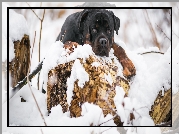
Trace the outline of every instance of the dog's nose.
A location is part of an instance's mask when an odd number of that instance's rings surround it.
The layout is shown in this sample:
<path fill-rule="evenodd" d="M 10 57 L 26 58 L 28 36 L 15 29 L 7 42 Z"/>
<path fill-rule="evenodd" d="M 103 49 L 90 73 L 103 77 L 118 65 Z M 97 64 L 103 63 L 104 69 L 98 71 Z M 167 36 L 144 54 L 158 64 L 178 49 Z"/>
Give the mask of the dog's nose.
<path fill-rule="evenodd" d="M 102 46 L 106 46 L 107 44 L 107 40 L 105 38 L 101 38 L 99 41 Z"/>

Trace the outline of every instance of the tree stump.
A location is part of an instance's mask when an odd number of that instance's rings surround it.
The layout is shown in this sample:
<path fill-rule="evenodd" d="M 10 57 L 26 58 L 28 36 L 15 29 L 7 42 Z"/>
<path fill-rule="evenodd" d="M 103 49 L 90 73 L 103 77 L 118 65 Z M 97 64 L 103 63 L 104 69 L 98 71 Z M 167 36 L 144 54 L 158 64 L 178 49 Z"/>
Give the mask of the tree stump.
<path fill-rule="evenodd" d="M 12 42 L 14 43 L 14 48 L 15 58 L 11 61 L 9 63 L 9 70 L 11 78 L 11 87 L 15 87 L 18 82 L 24 79 L 27 74 L 29 66 L 30 60 L 30 42 L 29 37 L 28 35 L 24 35 L 24 36 L 21 40 L 20 42 L 19 40 L 17 41 Z"/>
<path fill-rule="evenodd" d="M 82 108 L 81 107 L 85 102 L 92 103 L 99 106 L 102 110 L 104 115 L 110 114 L 114 116 L 114 123 L 118 126 L 122 126 L 124 122 L 121 122 L 120 118 L 116 112 L 116 107 L 114 102 L 114 98 L 116 94 L 116 87 L 118 86 L 122 87 L 125 93 L 124 97 L 128 96 L 128 92 L 130 89 L 129 80 L 122 76 L 118 76 L 118 71 L 123 71 L 118 68 L 115 60 L 112 58 L 110 62 L 102 59 L 95 55 L 90 55 L 89 58 L 84 59 L 80 58 L 77 58 L 85 70 L 89 76 L 89 80 L 85 83 L 83 87 L 78 86 L 78 79 L 73 83 L 74 85 L 72 99 L 69 105 L 67 101 L 68 96 L 67 95 L 67 91 L 68 87 L 67 83 L 67 79 L 71 77 L 72 68 L 75 62 L 75 60 L 62 64 L 60 64 L 49 71 L 48 75 L 47 88 L 47 109 L 49 114 L 51 112 L 51 108 L 59 104 L 61 105 L 63 113 L 64 112 L 70 111 L 70 117 L 81 117 Z M 160 92 L 152 107 L 152 112 L 151 110 L 150 115 L 153 119 L 155 124 L 159 124 L 165 121 L 166 117 L 170 117 L 171 103 L 171 90 L 165 91 L 163 97 Z M 69 44 L 63 47 L 70 49 L 70 54 L 74 52 L 74 47 L 78 46 L 75 44 Z M 130 121 L 135 118 L 132 112 Z M 110 80 L 106 80 L 106 76 L 110 76 Z M 94 65 L 95 62 L 99 65 Z"/>
<path fill-rule="evenodd" d="M 68 86 L 67 84 L 67 80 L 71 75 L 71 73 L 72 67 L 75 61 L 74 60 L 63 64 L 59 64 L 58 66 L 53 69 L 50 70 L 48 74 L 47 91 L 47 109 L 49 113 L 51 112 L 51 108 L 59 104 L 62 106 L 63 113 L 64 112 L 70 111 L 70 116 L 73 117 L 77 117 L 81 116 L 82 108 L 80 106 L 86 102 L 95 104 L 102 108 L 104 116 L 108 114 L 112 114 L 114 116 L 115 114 L 114 122 L 118 125 L 122 125 L 121 121 L 119 116 L 116 116 L 116 106 L 115 106 L 113 98 L 114 98 L 116 93 L 115 88 L 117 86 L 123 87 L 124 90 L 127 96 L 128 92 L 129 88 L 130 88 L 129 83 L 126 79 L 121 77 L 117 75 L 118 68 L 114 61 L 114 59 L 111 59 L 111 62 L 105 61 L 94 55 L 90 55 L 86 60 L 78 58 L 78 59 L 85 70 L 88 73 L 89 77 L 89 81 L 85 83 L 85 84 L 82 89 L 78 84 L 78 80 L 74 81 L 74 86 L 72 100 L 70 104 L 70 107 L 67 101 L 67 90 Z M 105 77 L 109 76 L 111 79 L 107 81 Z M 94 66 L 93 63 L 97 63 L 100 65 L 98 66 Z M 73 52 L 73 49 L 69 49 L 72 51 L 69 53 Z"/>
<path fill-rule="evenodd" d="M 160 91 L 155 101 L 154 100 L 154 105 L 152 105 L 151 110 L 149 113 L 152 118 L 153 119 L 155 124 L 159 124 L 164 123 L 170 120 L 171 120 L 171 116 L 172 118 L 171 113 L 172 115 L 171 110 L 171 89 L 170 89 L 166 91 L 164 91 L 164 95 L 162 95 L 162 91 Z"/>

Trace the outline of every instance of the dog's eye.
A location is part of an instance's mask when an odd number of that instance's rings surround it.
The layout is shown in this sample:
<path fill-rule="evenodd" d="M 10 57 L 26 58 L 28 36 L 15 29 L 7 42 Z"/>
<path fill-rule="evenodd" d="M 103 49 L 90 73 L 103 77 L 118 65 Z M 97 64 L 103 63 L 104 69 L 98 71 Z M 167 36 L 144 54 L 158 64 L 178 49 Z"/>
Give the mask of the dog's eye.
<path fill-rule="evenodd" d="M 110 34 L 111 32 L 110 28 L 109 30 L 108 28 L 107 33 Z"/>
<path fill-rule="evenodd" d="M 93 28 L 93 30 L 92 28 L 93 33 L 97 33 L 97 30 Z"/>

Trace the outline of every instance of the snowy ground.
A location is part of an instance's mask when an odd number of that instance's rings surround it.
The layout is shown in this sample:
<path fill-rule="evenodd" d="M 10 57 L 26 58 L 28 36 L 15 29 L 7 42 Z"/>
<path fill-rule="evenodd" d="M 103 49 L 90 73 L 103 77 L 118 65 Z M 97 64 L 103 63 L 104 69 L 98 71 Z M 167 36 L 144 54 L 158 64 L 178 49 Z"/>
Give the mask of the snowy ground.
<path fill-rule="evenodd" d="M 133 113 L 137 116 L 141 116 L 138 120 L 134 120 L 133 125 L 140 125 L 145 126 L 154 125 L 148 114 L 148 112 L 156 97 L 161 86 L 166 87 L 162 90 L 167 90 L 171 85 L 171 65 L 171 42 L 165 37 L 163 33 L 156 32 L 159 41 L 161 45 L 161 50 L 160 50 L 150 41 L 152 37 L 148 37 L 150 30 L 146 28 L 145 16 L 143 19 L 138 19 L 137 26 L 133 25 L 124 14 L 130 14 L 132 21 L 136 22 L 137 17 L 143 15 L 143 12 L 136 10 L 125 10 L 120 12 L 116 9 L 114 12 L 121 20 L 121 24 L 130 23 L 126 26 L 121 26 L 119 36 L 115 35 L 115 41 L 125 49 L 127 54 L 134 64 L 136 68 L 137 72 L 130 89 L 129 96 L 125 101 L 128 106 L 125 110 L 118 106 L 118 113 L 122 116 L 124 121 L 126 121 L 126 125 L 131 125 L 131 123 L 127 124 L 127 117 L 128 113 L 126 109 L 130 109 L 134 108 L 138 111 Z M 69 113 L 62 113 L 60 106 L 54 107 L 50 116 L 47 116 L 46 103 L 46 96 L 37 90 L 37 80 L 35 76 L 32 82 L 32 89 L 37 99 L 37 101 L 48 125 L 56 126 L 57 125 L 72 125 L 79 126 L 83 125 L 88 126 L 91 122 L 97 125 L 110 119 L 111 115 L 106 117 L 100 116 L 101 112 L 100 108 L 91 104 L 84 104 L 88 111 L 89 112 L 83 111 L 83 117 L 77 118 L 69 118 Z M 35 104 L 28 85 L 25 85 L 9 102 L 10 109 L 9 114 L 9 121 L 11 126 L 43 126 L 44 124 Z M 88 134 L 94 133 L 119 134 L 116 128 L 81 128 L 83 129 L 73 128 L 69 129 L 63 128 L 25 128 L 21 129 L 17 128 L 6 128 L 7 120 L 7 103 L 5 83 L 3 84 L 2 95 L 3 95 L 2 99 L 3 129 L 3 134 L 16 133 L 35 133 L 35 134 L 43 132 L 45 134 L 52 133 L 77 133 Z M 54 56 L 54 52 L 49 51 L 49 49 L 54 47 L 53 45 L 63 23 L 65 18 L 76 10 L 68 10 L 59 18 L 50 16 L 52 11 L 47 11 L 43 25 L 42 39 L 41 44 L 42 44 L 41 59 L 47 55 Z M 175 35 L 179 35 L 179 29 L 177 25 L 177 10 L 173 9 L 173 39 L 172 68 L 172 83 L 173 88 L 172 90 L 173 94 L 177 93 L 179 88 L 179 83 L 177 79 L 179 75 L 179 62 L 177 57 L 179 57 L 179 38 Z M 32 70 L 37 66 L 38 62 L 37 58 L 38 54 L 38 43 L 40 22 L 31 10 L 18 10 L 18 12 L 24 15 L 28 23 L 28 27 L 23 24 L 15 23 L 24 26 L 22 31 L 25 33 L 30 32 L 31 43 L 34 38 L 34 31 L 37 31 L 36 41 L 32 61 Z M 127 134 L 147 134 L 151 133 L 160 134 L 161 132 L 159 128 L 124 128 L 127 130 Z M 2 45 L 4 52 L 6 51 L 6 44 L 7 40 L 5 27 L 7 26 L 6 22 L 7 21 L 5 9 L 3 11 L 3 24 Z M 160 23 L 162 13 L 158 12 L 159 18 L 153 17 L 154 11 L 148 11 L 149 15 L 153 20 L 151 24 Z M 171 38 L 170 33 L 171 29 L 164 23 L 162 27 L 167 27 L 163 29 L 168 37 Z M 140 55 L 140 53 L 149 52 L 152 51 L 161 51 L 166 54 L 150 54 Z M 11 6 L 27 6 L 26 3 L 7 3 Z M 20 35 L 10 34 L 10 42 L 16 38 L 20 38 Z M 114 126 L 112 119 L 106 123 L 102 124 L 105 126 Z M 45 73 L 44 69 L 41 73 L 41 84 L 44 79 L 43 73 Z M 20 96 L 27 100 L 27 102 L 20 102 Z M 119 96 L 117 101 L 121 101 L 120 91 L 116 96 Z M 41 16 L 43 10 L 35 10 Z M 3 61 L 7 60 L 5 53 L 3 53 Z M 142 6 L 151 6 L 144 2 Z M 54 10 L 53 14 L 57 13 L 61 10 Z M 63 3 L 62 6 L 70 6 L 69 4 Z M 34 3 L 30 3 L 31 6 L 38 6 Z M 164 3 L 165 7 L 171 4 L 169 3 Z M 131 12 L 135 12 L 135 17 L 132 16 Z M 154 6 L 160 6 L 156 3 L 153 3 Z M 56 4 L 51 3 L 51 7 Z M 115 5 L 120 6 L 120 2 Z M 168 19 L 171 15 L 166 15 Z M 47 6 L 48 6 L 48 3 L 43 3 Z M 7 7 L 3 4 L 3 8 Z M 93 111 L 97 111 L 94 115 Z M 12 53 L 11 60 L 14 53 Z M 147 108 L 140 108 L 145 106 Z M 120 111 L 123 110 L 123 113 Z"/>

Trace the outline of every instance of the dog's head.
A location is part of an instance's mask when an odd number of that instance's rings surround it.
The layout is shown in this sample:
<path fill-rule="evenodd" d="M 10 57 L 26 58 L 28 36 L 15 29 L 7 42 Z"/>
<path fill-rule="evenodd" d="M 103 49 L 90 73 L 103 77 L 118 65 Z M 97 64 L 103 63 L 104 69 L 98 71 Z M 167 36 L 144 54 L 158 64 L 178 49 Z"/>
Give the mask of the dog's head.
<path fill-rule="evenodd" d="M 82 39 L 83 44 L 90 44 L 95 54 L 101 56 L 109 56 L 109 52 L 114 42 L 114 31 L 115 29 L 117 35 L 120 25 L 120 19 L 115 16 L 112 11 L 110 11 L 102 9 L 86 9 L 82 11 L 80 16 L 79 19 L 79 25 L 80 33 L 82 33 Z"/>

